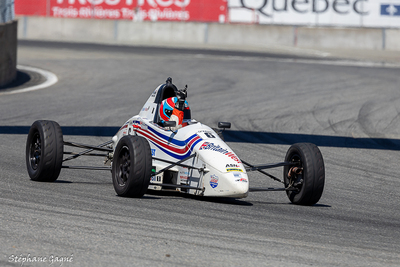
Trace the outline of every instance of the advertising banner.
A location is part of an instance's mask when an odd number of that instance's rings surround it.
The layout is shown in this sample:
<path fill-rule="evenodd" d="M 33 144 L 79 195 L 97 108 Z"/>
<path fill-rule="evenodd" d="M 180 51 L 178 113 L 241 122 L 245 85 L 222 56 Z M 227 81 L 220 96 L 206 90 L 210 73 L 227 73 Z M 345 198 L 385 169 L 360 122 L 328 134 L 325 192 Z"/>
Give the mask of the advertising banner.
<path fill-rule="evenodd" d="M 225 22 L 227 14 L 227 0 L 16 0 L 16 13 L 20 15 L 44 15 L 53 17 L 74 18 L 116 19 L 163 21 L 191 21 L 214 22 Z"/>
<path fill-rule="evenodd" d="M 245 23 L 291 25 L 330 26 L 361 27 L 379 27 L 400 28 L 400 0 L 15 0 L 15 14 L 20 15 L 31 15 L 72 18 L 117 19 L 122 19 L 140 21 L 187 21 L 233 23 Z"/>
<path fill-rule="evenodd" d="M 279 24 L 296 25 L 327 26 L 375 27 L 400 27 L 400 0 L 229 0 L 229 21 L 239 23 Z"/>

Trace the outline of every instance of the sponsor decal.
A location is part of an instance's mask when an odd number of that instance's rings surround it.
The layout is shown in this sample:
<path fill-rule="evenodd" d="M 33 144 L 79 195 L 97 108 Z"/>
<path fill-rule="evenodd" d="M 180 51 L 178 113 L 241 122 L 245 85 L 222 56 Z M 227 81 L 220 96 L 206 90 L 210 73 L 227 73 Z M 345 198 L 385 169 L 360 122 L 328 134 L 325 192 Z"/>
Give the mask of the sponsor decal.
<path fill-rule="evenodd" d="M 239 168 L 241 167 L 237 164 L 226 164 L 226 168 Z"/>
<path fill-rule="evenodd" d="M 212 188 L 216 188 L 218 186 L 218 182 L 219 180 L 218 176 L 214 175 L 211 175 L 210 180 L 210 185 Z"/>
<path fill-rule="evenodd" d="M 392 4 L 381 4 L 380 9 L 380 14 L 384 16 L 400 16 L 400 3 L 396 4 L 398 5 Z"/>
<path fill-rule="evenodd" d="M 226 171 L 229 172 L 243 172 L 243 170 L 239 168 L 227 168 Z"/>
<path fill-rule="evenodd" d="M 181 181 L 186 181 L 188 178 L 188 176 L 180 175 L 179 177 Z"/>
<path fill-rule="evenodd" d="M 152 156 L 156 156 L 156 149 L 151 149 L 151 152 Z"/>
<path fill-rule="evenodd" d="M 200 146 L 199 150 L 209 150 L 221 153 L 229 157 L 238 163 L 241 163 L 240 159 L 232 152 L 227 149 L 223 148 L 219 145 L 215 145 L 214 143 L 209 142 L 205 142 Z"/>
<path fill-rule="evenodd" d="M 243 177 L 242 173 L 234 173 L 235 182 L 243 182 L 247 183 L 248 181 L 247 179 Z"/>
<path fill-rule="evenodd" d="M 152 176 L 150 180 L 152 182 L 161 182 L 162 181 L 162 177 L 160 176 Z"/>
<path fill-rule="evenodd" d="M 179 171 L 179 177 L 181 181 L 187 181 L 188 179 L 189 173 L 188 168 L 183 167 L 182 170 Z"/>

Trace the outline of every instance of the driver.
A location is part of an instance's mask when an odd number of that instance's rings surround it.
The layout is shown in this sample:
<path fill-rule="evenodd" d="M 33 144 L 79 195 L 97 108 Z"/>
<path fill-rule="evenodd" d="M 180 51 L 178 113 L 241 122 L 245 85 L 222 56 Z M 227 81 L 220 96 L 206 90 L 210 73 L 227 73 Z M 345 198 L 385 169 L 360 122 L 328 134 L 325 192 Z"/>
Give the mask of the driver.
<path fill-rule="evenodd" d="M 187 87 L 184 89 L 176 91 L 176 97 L 171 97 L 166 99 L 161 102 L 159 113 L 160 113 L 161 122 L 168 121 L 176 121 L 176 126 L 170 128 L 173 132 L 187 125 L 187 123 L 183 123 L 184 113 L 185 110 L 189 110 L 189 106 L 187 100 L 186 102 L 187 93 L 186 91 Z"/>

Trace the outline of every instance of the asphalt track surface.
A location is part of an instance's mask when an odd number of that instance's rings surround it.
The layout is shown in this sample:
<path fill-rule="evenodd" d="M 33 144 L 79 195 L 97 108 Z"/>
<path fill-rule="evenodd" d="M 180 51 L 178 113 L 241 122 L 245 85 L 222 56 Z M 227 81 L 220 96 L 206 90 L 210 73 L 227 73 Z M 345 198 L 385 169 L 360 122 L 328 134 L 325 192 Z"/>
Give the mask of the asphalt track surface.
<path fill-rule="evenodd" d="M 400 266 L 399 157 L 400 143 L 400 69 L 332 65 L 298 60 L 282 61 L 280 56 L 245 53 L 223 53 L 191 50 L 25 42 L 19 44 L 18 64 L 40 68 L 55 73 L 60 81 L 51 87 L 31 92 L 0 96 L 0 190 L 1 220 L 0 237 L 0 266 L 180 266 Z M 307 207 L 290 204 L 284 192 L 255 192 L 240 200 L 192 198 L 174 194 L 147 194 L 142 199 L 118 198 L 113 189 L 110 172 L 63 170 L 57 182 L 51 183 L 34 182 L 29 179 L 25 165 L 25 144 L 29 126 L 37 119 L 55 120 L 62 126 L 65 140 L 93 144 L 104 143 L 130 117 L 138 113 L 152 91 L 170 75 L 178 88 L 188 84 L 188 98 L 194 119 L 215 127 L 218 121 L 232 121 L 232 129 L 225 133 L 227 142 L 241 158 L 252 163 L 281 162 L 291 143 L 307 141 L 316 143 L 324 156 L 326 170 L 326 186 L 318 205 Z M 250 186 L 280 186 L 277 182 L 251 172 Z M 82 165 L 103 162 L 88 158 L 77 163 Z M 46 257 L 44 262 L 21 263 L 35 258 Z M 281 176 L 281 168 L 271 174 Z"/>

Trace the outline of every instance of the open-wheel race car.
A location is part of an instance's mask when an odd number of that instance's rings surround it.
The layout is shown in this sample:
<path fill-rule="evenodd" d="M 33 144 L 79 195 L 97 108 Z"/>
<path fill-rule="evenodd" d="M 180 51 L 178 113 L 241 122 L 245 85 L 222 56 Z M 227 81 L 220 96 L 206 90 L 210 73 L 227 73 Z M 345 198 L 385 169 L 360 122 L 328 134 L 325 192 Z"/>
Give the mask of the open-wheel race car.
<path fill-rule="evenodd" d="M 64 141 L 61 128 L 57 122 L 45 120 L 35 121 L 30 128 L 26 145 L 26 162 L 29 175 L 32 180 L 52 182 L 57 179 L 62 168 L 77 169 L 106 170 L 111 171 L 114 189 L 119 196 L 128 197 L 141 197 L 149 190 L 172 190 L 187 194 L 198 195 L 206 197 L 219 197 L 244 198 L 252 191 L 285 191 L 290 201 L 295 204 L 312 205 L 318 202 L 322 194 L 325 180 L 325 169 L 322 155 L 317 146 L 310 143 L 296 143 L 289 148 L 283 162 L 257 165 L 251 164 L 239 158 L 223 140 L 222 131 L 231 126 L 229 122 L 218 122 L 218 129 L 215 130 L 191 118 L 190 109 L 186 109 L 183 119 L 185 126 L 175 131 L 176 121 L 165 121 L 160 118 L 160 106 L 164 100 L 176 96 L 179 91 L 169 77 L 166 83 L 158 86 L 152 93 L 138 115 L 129 119 L 109 141 L 96 146 Z M 252 188 L 247 173 L 257 171 L 282 184 L 280 188 Z M 77 166 L 65 165 L 70 161 L 86 155 L 105 157 L 103 166 Z M 283 179 L 273 176 L 264 170 L 283 166 Z M 64 151 L 65 145 L 85 149 L 79 153 Z"/>

